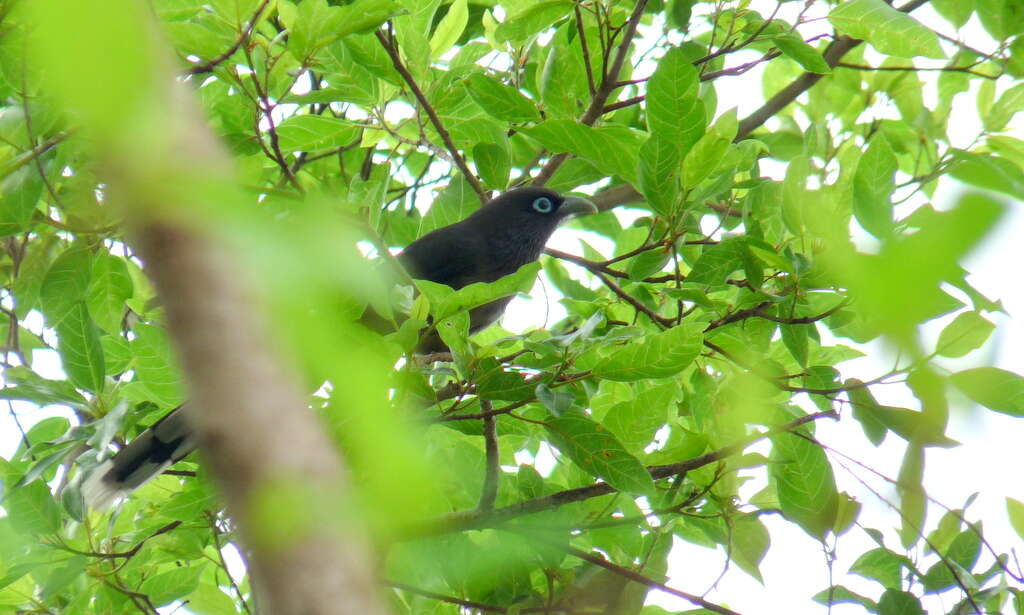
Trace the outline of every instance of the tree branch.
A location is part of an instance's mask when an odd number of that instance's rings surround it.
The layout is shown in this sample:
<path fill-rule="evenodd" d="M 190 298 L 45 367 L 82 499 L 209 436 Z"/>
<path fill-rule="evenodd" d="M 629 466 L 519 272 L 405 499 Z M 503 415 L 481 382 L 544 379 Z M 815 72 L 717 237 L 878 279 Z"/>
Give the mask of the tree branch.
<path fill-rule="evenodd" d="M 809 89 L 819 81 L 824 75 L 806 72 L 770 99 L 760 108 L 747 117 L 740 121 L 739 128 L 735 141 L 743 140 L 768 120 L 794 101 L 801 94 Z M 863 41 L 848 36 L 839 36 L 828 47 L 823 55 L 829 67 L 835 67 L 844 55 Z M 899 9 L 901 12 L 908 13 L 925 4 L 929 0 L 913 0 Z"/>
<path fill-rule="evenodd" d="M 586 552 L 568 545 L 564 549 L 573 556 L 610 571 L 618 575 L 645 586 L 662 591 L 681 598 L 697 606 L 722 615 L 740 615 L 739 613 L 708 601 L 696 595 L 673 588 L 630 569 L 615 564 L 601 557 Z"/>
<path fill-rule="evenodd" d="M 407 529 L 404 538 L 414 538 L 497 526 L 512 519 L 560 507 L 564 505 L 606 495 L 617 491 L 606 482 L 598 482 L 587 486 L 563 491 L 488 511 L 473 510 L 456 512 L 418 524 Z M 802 425 L 824 418 L 837 418 L 837 413 L 829 411 L 810 414 L 743 439 L 733 444 L 685 461 L 667 465 L 651 466 L 647 468 L 653 479 L 657 480 L 685 473 L 738 454 L 749 445 L 779 433 L 790 431 Z"/>

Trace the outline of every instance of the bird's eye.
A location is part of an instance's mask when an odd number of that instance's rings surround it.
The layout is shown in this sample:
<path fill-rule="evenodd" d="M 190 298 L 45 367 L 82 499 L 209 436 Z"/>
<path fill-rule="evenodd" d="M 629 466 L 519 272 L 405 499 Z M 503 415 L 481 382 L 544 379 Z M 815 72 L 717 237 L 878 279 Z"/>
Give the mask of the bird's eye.
<path fill-rule="evenodd" d="M 533 201 L 532 205 L 533 209 L 539 213 L 546 214 L 551 212 L 553 208 L 553 205 L 550 199 L 546 197 L 539 197 Z"/>

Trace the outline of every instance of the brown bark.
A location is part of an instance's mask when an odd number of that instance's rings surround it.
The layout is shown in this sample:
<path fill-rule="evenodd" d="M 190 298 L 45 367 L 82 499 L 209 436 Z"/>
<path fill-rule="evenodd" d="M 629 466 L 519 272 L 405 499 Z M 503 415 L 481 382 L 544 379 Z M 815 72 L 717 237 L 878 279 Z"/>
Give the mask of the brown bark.
<path fill-rule="evenodd" d="M 278 615 L 386 614 L 370 571 L 371 558 L 364 537 L 352 527 L 353 513 L 345 466 L 311 409 L 285 354 L 273 345 L 269 319 L 246 282 L 245 267 L 215 233 L 200 229 L 200 219 L 217 219 L 213 199 L 233 198 L 227 158 L 205 124 L 189 90 L 177 81 L 170 62 L 153 79 L 162 96 L 152 96 L 160 108 L 162 132 L 149 142 L 123 148 L 116 135 L 97 150 L 111 202 L 122 205 L 136 250 L 155 284 L 167 314 L 170 333 L 180 354 L 190 390 L 189 417 L 199 436 L 201 452 L 240 531 L 262 612 Z"/>

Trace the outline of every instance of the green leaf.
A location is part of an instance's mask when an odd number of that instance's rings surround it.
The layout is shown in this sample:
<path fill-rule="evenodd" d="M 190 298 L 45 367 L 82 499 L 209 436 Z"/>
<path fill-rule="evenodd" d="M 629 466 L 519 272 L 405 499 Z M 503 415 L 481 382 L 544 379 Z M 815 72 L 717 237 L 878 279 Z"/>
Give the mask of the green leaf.
<path fill-rule="evenodd" d="M 583 411 L 572 409 L 559 416 L 553 416 L 544 423 L 557 447 L 585 472 L 602 479 L 617 490 L 636 495 L 650 495 L 654 493 L 654 483 L 646 468 L 603 426 L 590 419 Z"/>
<path fill-rule="evenodd" d="M 1013 416 L 1024 417 L 1024 377 L 1012 372 L 994 367 L 979 367 L 955 373 L 950 377 L 953 384 L 972 400 L 990 409 Z"/>
<path fill-rule="evenodd" d="M 541 383 L 536 386 L 534 390 L 538 400 L 553 416 L 561 416 L 571 410 L 576 400 L 575 395 L 568 391 L 553 389 L 545 383 Z"/>
<path fill-rule="evenodd" d="M 851 295 L 857 297 L 857 312 L 868 320 L 871 326 L 895 336 L 904 343 L 912 343 L 913 332 L 919 323 L 957 308 L 959 304 L 939 287 L 946 279 L 956 279 L 961 269 L 956 262 L 987 233 L 1001 216 L 1003 209 L 999 203 L 978 194 L 966 194 L 953 209 L 930 216 L 916 233 L 894 236 L 884 241 L 879 254 L 844 253 L 839 249 L 824 258 L 837 258 L 831 265 L 836 276 L 850 288 Z"/>
<path fill-rule="evenodd" d="M 915 441 L 909 441 L 897 479 L 897 491 L 900 497 L 900 516 L 902 523 L 900 530 L 901 542 L 905 548 L 909 548 L 915 544 L 921 536 L 925 521 L 927 500 L 923 485 L 924 468 L 925 464 L 924 447 Z"/>
<path fill-rule="evenodd" d="M 1020 538 L 1024 540 L 1024 502 L 1006 496 L 1006 504 L 1007 514 L 1011 525 Z"/>
<path fill-rule="evenodd" d="M 785 346 L 799 365 L 806 368 L 808 361 L 808 336 L 809 328 L 813 325 L 801 324 L 780 324 L 779 331 Z"/>
<path fill-rule="evenodd" d="M 692 189 L 715 172 L 730 148 L 731 139 L 725 138 L 714 132 L 708 132 L 703 135 L 693 146 L 684 158 L 682 178 L 684 186 L 688 189 Z"/>
<path fill-rule="evenodd" d="M 833 586 L 814 595 L 811 599 L 821 604 L 832 605 L 843 603 L 853 603 L 861 605 L 869 612 L 875 612 L 877 609 L 877 604 L 870 599 L 854 592 L 843 586 Z"/>
<path fill-rule="evenodd" d="M 216 585 L 212 583 L 202 583 L 183 600 L 187 602 L 189 611 L 198 615 L 236 615 L 237 611 L 234 600 Z"/>
<path fill-rule="evenodd" d="M 154 605 L 161 606 L 167 604 L 196 590 L 199 583 L 199 577 L 205 566 L 201 563 L 194 563 L 187 567 L 177 567 L 168 571 L 157 574 L 145 580 L 139 589 L 140 592 L 146 594 Z"/>
<path fill-rule="evenodd" d="M 926 615 L 918 599 L 914 594 L 896 589 L 886 589 L 878 603 L 878 615 Z"/>
<path fill-rule="evenodd" d="M 703 252 L 686 279 L 686 283 L 714 286 L 724 285 L 729 275 L 743 266 L 741 253 L 746 249 L 744 237 L 731 237 L 709 247 Z"/>
<path fill-rule="evenodd" d="M 897 159 L 886 137 L 881 133 L 876 133 L 872 138 L 866 150 L 859 160 L 854 177 L 853 194 L 853 212 L 857 220 L 863 228 L 879 238 L 885 237 L 891 230 L 893 222 L 893 206 L 891 200 L 891 195 L 895 187 L 894 178 L 897 167 Z"/>
<path fill-rule="evenodd" d="M 103 391 L 105 374 L 105 364 L 99 329 L 90 317 L 85 302 L 79 301 L 71 307 L 56 326 L 58 341 L 58 349 L 61 356 L 63 367 L 71 382 L 78 388 L 94 392 Z"/>
<path fill-rule="evenodd" d="M 702 348 L 703 334 L 703 326 L 695 323 L 686 323 L 662 332 L 648 335 L 614 350 L 612 354 L 598 361 L 592 368 L 594 377 L 618 381 L 630 381 L 651 378 L 666 378 L 674 375 L 686 368 L 699 354 Z"/>
<path fill-rule="evenodd" d="M 704 105 L 699 98 L 699 80 L 697 72 L 692 63 L 681 48 L 672 48 L 659 60 L 657 68 L 648 83 L 646 97 L 647 122 L 649 131 L 667 142 L 675 144 L 679 156 L 685 155 L 698 140 L 704 131 L 705 123 Z"/>
<path fill-rule="evenodd" d="M 237 26 L 247 25 L 249 21 L 253 16 L 260 4 L 262 0 L 212 0 L 212 4 L 218 14 L 226 18 Z"/>
<path fill-rule="evenodd" d="M 1018 84 L 1003 93 L 993 107 L 991 112 L 983 117 L 983 124 L 986 130 L 993 132 L 1000 132 L 1006 129 L 1010 121 L 1019 111 L 1024 110 L 1024 84 Z"/>
<path fill-rule="evenodd" d="M 474 164 L 481 179 L 486 186 L 503 192 L 507 188 L 511 167 L 511 156 L 507 146 L 494 143 L 483 142 L 475 144 L 472 150 Z"/>
<path fill-rule="evenodd" d="M 804 40 L 797 32 L 788 32 L 781 35 L 773 37 L 772 41 L 783 54 L 795 61 L 808 72 L 820 74 L 829 74 L 833 71 L 821 54 Z"/>
<path fill-rule="evenodd" d="M 993 323 L 984 318 L 978 312 L 970 311 L 958 315 L 954 321 L 947 325 L 940 334 L 935 351 L 940 355 L 953 358 L 961 357 L 982 346 L 990 336 L 995 327 Z"/>
<path fill-rule="evenodd" d="M 312 56 L 319 49 L 345 36 L 372 31 L 388 19 L 404 11 L 402 5 L 395 0 L 359 0 L 343 6 L 328 6 L 326 0 L 305 0 L 296 7 L 286 11 L 287 4 L 283 2 L 277 4 L 284 24 L 288 29 L 288 48 L 297 59 L 304 60 Z"/>
<path fill-rule="evenodd" d="M 640 134 L 620 125 L 596 128 L 584 125 L 572 120 L 549 120 L 532 127 L 523 128 L 521 132 L 536 140 L 553 153 L 572 153 L 584 158 L 606 173 L 618 176 L 631 183 L 636 183 L 637 166 L 638 159 L 637 152 L 640 147 Z"/>
<path fill-rule="evenodd" d="M 435 60 L 454 46 L 461 36 L 468 22 L 468 15 L 467 0 L 453 0 L 449 6 L 449 10 L 441 20 L 430 39 L 431 58 Z"/>
<path fill-rule="evenodd" d="M 639 152 L 638 187 L 654 211 L 666 216 L 672 214 L 678 204 L 679 188 L 678 174 L 681 160 L 679 147 L 675 141 L 653 133 L 641 147 Z"/>
<path fill-rule="evenodd" d="M 85 399 L 71 384 L 64 380 L 52 380 L 44 379 L 25 367 L 6 368 L 3 373 L 4 379 L 10 384 L 15 384 L 0 390 L 0 399 L 19 399 L 34 402 L 41 405 L 58 404 L 65 404 L 75 408 L 83 409 L 89 406 Z"/>
<path fill-rule="evenodd" d="M 337 118 L 314 115 L 293 115 L 276 128 L 280 147 L 286 152 L 301 151 L 311 151 L 339 147 L 350 144 L 360 135 L 360 128 L 353 122 Z"/>
<path fill-rule="evenodd" d="M 783 514 L 790 520 L 798 524 L 811 536 L 823 538 L 833 527 L 837 511 L 838 497 L 834 475 L 823 450 L 817 445 L 795 434 L 783 434 L 772 438 L 772 448 L 770 472 L 775 484 Z"/>
<path fill-rule="evenodd" d="M 17 234 L 27 229 L 31 223 L 34 212 L 42 194 L 44 184 L 34 163 L 29 163 L 12 173 L 6 176 L 0 184 L 0 237 L 6 237 Z"/>
<path fill-rule="evenodd" d="M 957 29 L 961 28 L 966 24 L 974 10 L 974 0 L 931 0 L 930 4 L 934 10 L 947 20 Z"/>
<path fill-rule="evenodd" d="M 911 563 L 905 558 L 885 548 L 881 547 L 865 552 L 850 566 L 849 573 L 857 574 L 866 578 L 875 580 L 887 588 L 900 588 L 901 568 L 913 569 Z"/>
<path fill-rule="evenodd" d="M 534 102 L 527 98 L 517 89 L 507 85 L 492 77 L 481 73 L 474 73 L 467 78 L 465 82 L 470 96 L 488 115 L 500 120 L 510 122 L 522 122 L 537 121 L 541 118 Z"/>
<path fill-rule="evenodd" d="M 764 583 L 759 569 L 759 565 L 766 554 L 771 543 L 770 535 L 767 529 L 757 516 L 750 514 L 736 516 L 733 520 L 731 558 L 738 566 L 757 580 Z"/>
<path fill-rule="evenodd" d="M 471 309 L 497 299 L 511 296 L 519 292 L 528 291 L 532 286 L 540 268 L 539 263 L 533 262 L 522 266 L 517 272 L 503 277 L 489 284 L 480 282 L 470 284 L 456 291 L 445 285 L 422 280 L 416 280 L 417 286 L 430 301 L 430 313 L 438 320 L 447 318 L 459 312 Z"/>
<path fill-rule="evenodd" d="M 989 155 L 963 151 L 953 150 L 954 158 L 956 162 L 949 170 L 950 176 L 965 183 L 986 189 L 1004 193 L 1019 199 L 1024 198 L 1024 172 L 1020 167 L 1005 159 Z"/>
<path fill-rule="evenodd" d="M 637 454 L 642 454 L 644 449 L 651 444 L 656 432 L 668 422 L 668 413 L 681 393 L 678 384 L 671 382 L 655 386 L 639 393 L 635 399 L 617 404 L 608 411 L 603 418 L 602 423 L 615 434 L 628 450 Z"/>
<path fill-rule="evenodd" d="M 782 219 L 786 227 L 795 235 L 800 235 L 804 234 L 805 220 L 804 211 L 808 204 L 809 194 L 807 187 L 807 181 L 811 171 L 809 158 L 802 154 L 793 158 L 787 167 L 782 187 Z"/>
<path fill-rule="evenodd" d="M 922 56 L 932 58 L 945 58 L 937 36 L 934 32 L 911 17 L 887 4 L 882 0 L 848 0 L 833 8 L 828 19 L 837 30 L 852 37 L 865 40 L 882 53 L 898 57 L 907 57 Z"/>
<path fill-rule="evenodd" d="M 985 29 L 997 40 L 1004 39 L 1024 31 L 1024 15 L 1021 11 L 1019 2 L 1015 0 L 977 0 L 975 7 L 977 15 Z"/>
<path fill-rule="evenodd" d="M 10 522 L 15 531 L 33 534 L 50 534 L 58 532 L 61 527 L 61 515 L 60 508 L 46 484 L 41 481 L 35 481 L 25 485 L 13 488 L 4 500 L 4 507 L 7 511 Z"/>
<path fill-rule="evenodd" d="M 523 42 L 538 33 L 546 29 L 556 21 L 567 15 L 572 9 L 572 3 L 562 0 L 541 2 L 530 5 L 524 10 L 508 18 L 498 26 L 495 32 L 495 37 L 498 42 L 510 42 L 514 44 Z"/>
<path fill-rule="evenodd" d="M 95 322 L 105 331 L 112 334 L 119 334 L 126 309 L 125 302 L 132 297 L 134 287 L 126 265 L 123 260 L 108 253 L 96 254 L 93 260 L 91 278 L 87 292 L 86 301 L 90 314 Z"/>
<path fill-rule="evenodd" d="M 83 248 L 72 247 L 56 258 L 45 275 L 40 291 L 40 301 L 42 309 L 51 325 L 56 326 L 78 304 L 86 299 L 86 293 L 89 286 L 92 267 L 90 253 Z"/>
<path fill-rule="evenodd" d="M 129 369 L 132 357 L 129 342 L 122 337 L 115 335 L 101 335 L 101 344 L 104 356 L 106 373 L 110 375 L 117 375 Z"/>
<path fill-rule="evenodd" d="M 135 358 L 135 369 L 138 381 L 152 395 L 152 400 L 164 407 L 174 407 L 181 404 L 185 399 L 181 373 L 164 328 L 153 325 L 140 324 L 135 326 L 134 330 L 136 337 L 131 343 L 132 352 Z"/>

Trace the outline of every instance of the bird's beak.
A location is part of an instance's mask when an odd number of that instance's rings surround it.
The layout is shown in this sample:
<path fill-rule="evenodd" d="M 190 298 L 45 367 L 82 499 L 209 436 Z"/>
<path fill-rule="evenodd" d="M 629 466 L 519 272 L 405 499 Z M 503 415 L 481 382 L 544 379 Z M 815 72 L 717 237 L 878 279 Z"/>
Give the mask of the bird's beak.
<path fill-rule="evenodd" d="M 563 202 L 559 209 L 559 213 L 564 217 L 595 214 L 599 211 L 596 205 L 591 201 L 585 198 L 569 196 L 564 198 Z"/>

